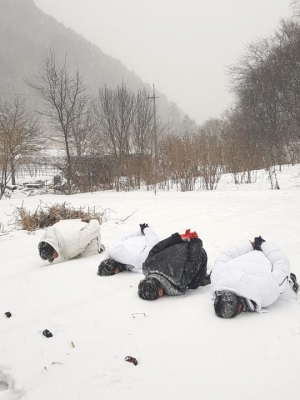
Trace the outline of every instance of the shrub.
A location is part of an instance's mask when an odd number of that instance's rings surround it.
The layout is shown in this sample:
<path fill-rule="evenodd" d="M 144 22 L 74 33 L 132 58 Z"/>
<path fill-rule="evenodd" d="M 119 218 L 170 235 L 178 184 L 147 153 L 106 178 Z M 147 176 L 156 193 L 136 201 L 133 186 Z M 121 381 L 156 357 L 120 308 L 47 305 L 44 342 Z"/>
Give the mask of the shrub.
<path fill-rule="evenodd" d="M 95 207 L 92 209 L 84 207 L 77 209 L 71 205 L 65 202 L 61 204 L 46 204 L 41 202 L 34 212 L 26 210 L 24 206 L 17 207 L 14 214 L 16 224 L 22 229 L 29 231 L 45 228 L 54 224 L 64 219 L 83 219 L 87 220 L 92 219 L 97 219 L 101 225 L 103 219 L 104 211 L 98 212 Z"/>

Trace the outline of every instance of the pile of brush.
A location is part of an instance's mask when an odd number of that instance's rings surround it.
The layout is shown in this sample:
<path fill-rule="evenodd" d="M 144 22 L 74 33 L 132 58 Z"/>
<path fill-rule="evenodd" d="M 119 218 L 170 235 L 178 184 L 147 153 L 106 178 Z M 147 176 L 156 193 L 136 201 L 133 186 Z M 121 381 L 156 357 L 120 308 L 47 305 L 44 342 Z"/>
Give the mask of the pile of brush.
<path fill-rule="evenodd" d="M 65 202 L 61 204 L 47 204 L 41 202 L 35 211 L 27 211 L 24 206 L 17 207 L 14 214 L 15 223 L 22 229 L 29 231 L 34 231 L 38 229 L 42 229 L 52 225 L 61 220 L 70 219 L 83 219 L 88 220 L 93 219 L 97 219 L 101 225 L 103 219 L 104 211 L 98 212 L 95 206 L 92 210 L 90 207 L 80 207 L 79 209 Z"/>

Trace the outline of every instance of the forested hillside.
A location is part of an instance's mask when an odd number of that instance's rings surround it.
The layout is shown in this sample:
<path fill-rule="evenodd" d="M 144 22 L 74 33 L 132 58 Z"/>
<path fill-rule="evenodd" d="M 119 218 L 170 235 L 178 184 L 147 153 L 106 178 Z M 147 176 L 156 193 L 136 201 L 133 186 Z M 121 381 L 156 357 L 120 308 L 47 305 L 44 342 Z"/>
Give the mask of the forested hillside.
<path fill-rule="evenodd" d="M 125 83 L 129 89 L 135 91 L 143 86 L 147 87 L 152 90 L 150 86 L 144 82 L 133 71 L 129 71 L 120 61 L 104 54 L 102 50 L 72 30 L 59 23 L 52 17 L 47 15 L 37 8 L 33 0 L 0 0 L 0 95 L 2 99 L 13 94 L 18 93 L 30 95 L 32 103 L 37 107 L 41 101 L 38 96 L 33 96 L 33 92 L 24 82 L 24 78 L 31 81 L 37 76 L 39 67 L 44 64 L 50 47 L 55 51 L 57 60 L 61 60 L 67 55 L 70 68 L 78 67 L 90 94 L 96 94 L 98 88 L 105 84 L 112 87 Z M 159 111 L 165 116 L 169 111 L 170 105 L 165 95 L 159 93 L 160 100 L 158 106 Z"/>

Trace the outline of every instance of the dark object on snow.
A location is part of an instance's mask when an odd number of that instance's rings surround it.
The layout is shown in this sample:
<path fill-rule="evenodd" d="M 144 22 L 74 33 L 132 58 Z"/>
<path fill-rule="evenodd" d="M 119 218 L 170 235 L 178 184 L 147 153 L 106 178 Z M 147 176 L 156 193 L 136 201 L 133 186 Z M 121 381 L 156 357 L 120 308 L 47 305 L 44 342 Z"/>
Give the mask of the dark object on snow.
<path fill-rule="evenodd" d="M 202 240 L 199 238 L 192 238 L 188 241 L 184 241 L 179 233 L 176 233 L 156 244 L 151 250 L 147 258 L 143 264 L 143 272 L 146 278 L 154 278 L 158 280 L 166 295 L 177 295 L 184 294 L 189 289 L 196 289 L 200 286 L 205 286 L 205 280 L 207 268 L 207 256 L 205 251 L 202 246 Z"/>
<path fill-rule="evenodd" d="M 102 243 L 100 246 L 100 250 L 99 251 L 98 250 L 99 254 L 103 252 L 104 250 L 105 252 L 105 247 Z"/>
<path fill-rule="evenodd" d="M 118 268 L 120 273 L 126 270 L 126 265 L 118 262 L 112 259 L 104 259 L 100 264 L 98 268 L 98 273 L 96 273 L 100 276 L 110 276 L 115 274 L 116 267 L 117 268 Z"/>
<path fill-rule="evenodd" d="M 254 240 L 255 248 L 254 246 L 255 250 L 262 251 L 261 248 L 262 243 L 265 242 L 264 238 L 263 240 L 261 236 L 257 237 L 256 236 Z"/>
<path fill-rule="evenodd" d="M 6 317 L 9 318 L 13 315 L 9 312 L 5 312 Z"/>
<path fill-rule="evenodd" d="M 136 358 L 130 356 L 126 356 L 125 359 L 125 361 L 133 363 L 135 366 L 138 365 L 138 362 Z"/>
<path fill-rule="evenodd" d="M 146 300 L 152 301 L 157 299 L 158 297 L 158 290 L 162 288 L 162 284 L 156 279 L 152 277 L 148 277 L 150 278 L 146 278 L 141 281 L 140 282 L 138 286 L 138 294 L 141 299 Z"/>
<path fill-rule="evenodd" d="M 40 256 L 43 260 L 48 260 L 49 262 L 53 262 L 52 256 L 54 251 L 54 248 L 49 244 L 43 241 L 39 243 L 38 248 Z"/>
<path fill-rule="evenodd" d="M 234 292 L 225 290 L 216 292 L 216 296 L 214 304 L 215 312 L 218 317 L 227 319 L 229 318 L 233 318 L 242 312 L 254 312 L 257 306 L 257 305 L 253 300 L 247 299 L 241 296 L 236 295 Z"/>
<path fill-rule="evenodd" d="M 290 277 L 293 282 L 293 284 L 292 288 L 295 292 L 296 293 L 298 292 L 299 288 L 299 284 L 297 283 L 297 279 L 295 274 L 294 273 L 290 273 Z"/>
<path fill-rule="evenodd" d="M 149 224 L 144 223 L 142 224 L 140 224 L 140 228 L 143 235 L 144 235 L 144 229 L 150 226 L 147 225 Z"/>
<path fill-rule="evenodd" d="M 46 328 L 43 332 L 43 335 L 47 337 L 48 338 L 52 337 L 54 335 L 47 329 Z"/>
<path fill-rule="evenodd" d="M 224 290 L 225 291 L 220 291 L 216 296 L 214 303 L 214 306 L 215 312 L 218 317 L 227 319 L 228 318 L 233 318 L 239 313 L 239 309 L 240 299 L 236 294 L 230 291 Z"/>

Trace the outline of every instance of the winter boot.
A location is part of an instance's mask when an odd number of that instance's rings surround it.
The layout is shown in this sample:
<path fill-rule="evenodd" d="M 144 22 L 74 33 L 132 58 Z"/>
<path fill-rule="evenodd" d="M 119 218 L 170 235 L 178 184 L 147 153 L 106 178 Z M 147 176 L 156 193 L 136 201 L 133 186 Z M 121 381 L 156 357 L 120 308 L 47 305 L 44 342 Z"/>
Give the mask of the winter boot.
<path fill-rule="evenodd" d="M 104 250 L 105 252 L 105 247 L 102 243 L 100 246 L 99 252 L 98 250 L 99 254 L 103 252 Z"/>
<path fill-rule="evenodd" d="M 295 274 L 291 273 L 290 272 L 290 277 L 293 282 L 293 284 L 292 288 L 295 292 L 296 293 L 297 293 L 299 288 L 299 284 L 297 283 L 297 279 Z"/>

